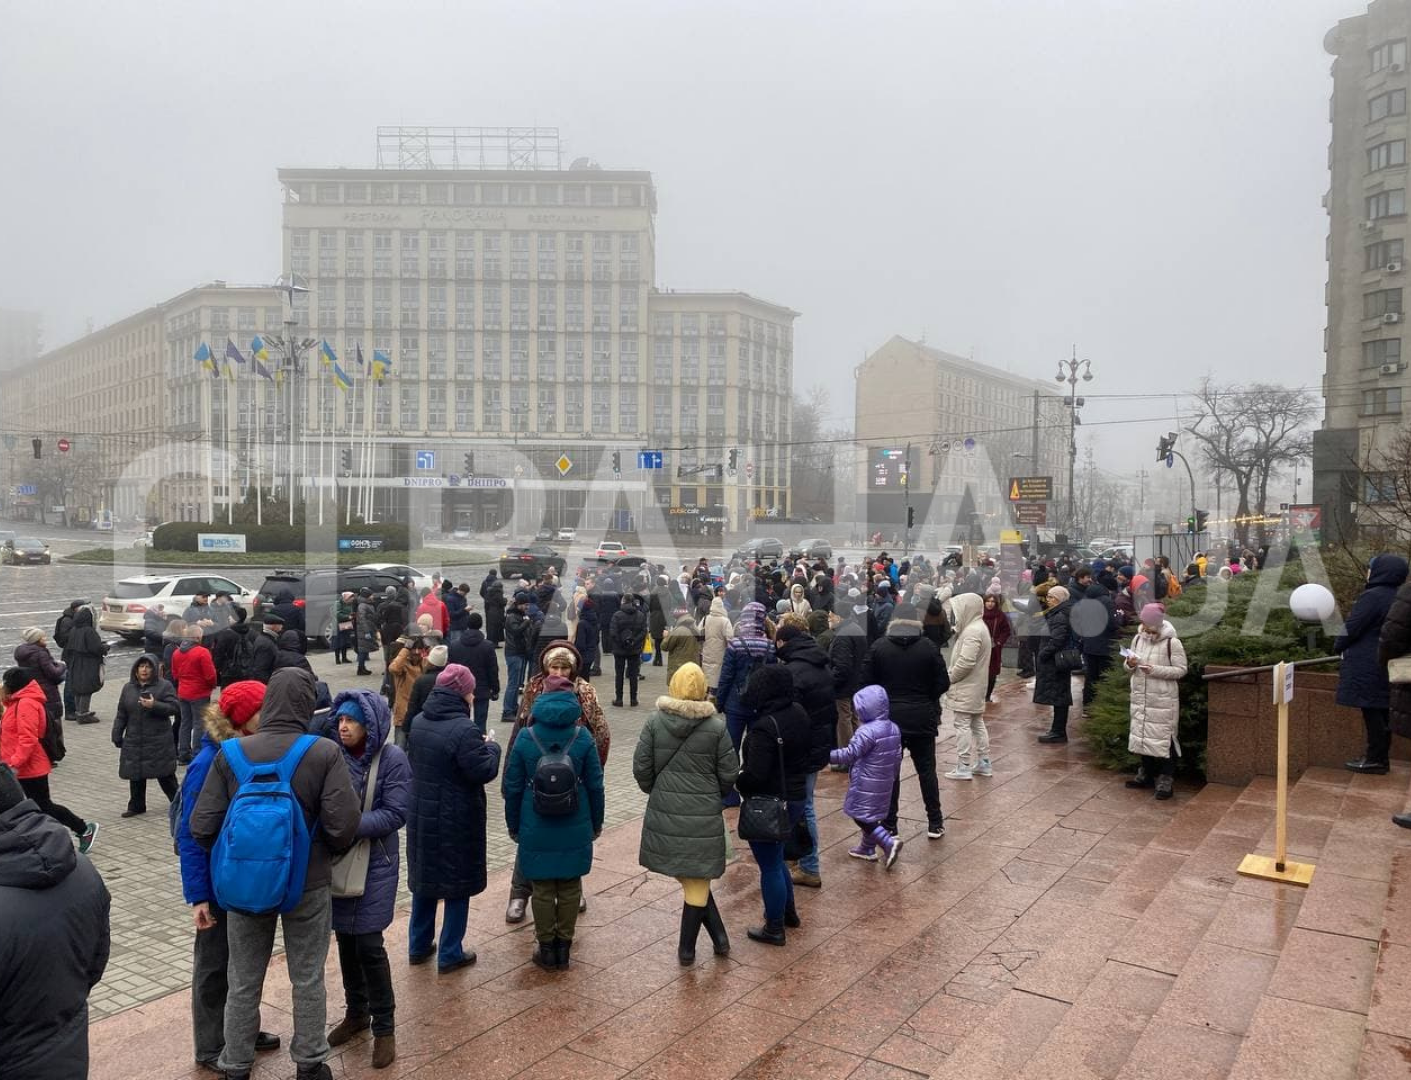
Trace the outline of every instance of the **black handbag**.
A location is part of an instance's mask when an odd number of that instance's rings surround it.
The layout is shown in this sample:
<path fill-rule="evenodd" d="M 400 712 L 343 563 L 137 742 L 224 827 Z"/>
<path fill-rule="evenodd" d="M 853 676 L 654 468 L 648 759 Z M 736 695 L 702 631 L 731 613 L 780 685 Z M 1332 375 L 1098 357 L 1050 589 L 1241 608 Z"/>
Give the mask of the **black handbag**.
<path fill-rule="evenodd" d="M 1057 651 L 1054 656 L 1055 668 L 1059 674 L 1068 674 L 1083 669 L 1085 665 L 1083 654 L 1079 649 L 1070 647 Z"/>
<path fill-rule="evenodd" d="M 771 795 L 752 794 L 745 797 L 741 805 L 737 828 L 739 837 L 745 841 L 772 842 L 782 842 L 788 839 L 791 833 L 787 797 Z M 786 795 L 786 786 L 782 748 L 783 742 L 776 719 L 772 718 L 774 723 L 779 764 L 781 790 Z"/>

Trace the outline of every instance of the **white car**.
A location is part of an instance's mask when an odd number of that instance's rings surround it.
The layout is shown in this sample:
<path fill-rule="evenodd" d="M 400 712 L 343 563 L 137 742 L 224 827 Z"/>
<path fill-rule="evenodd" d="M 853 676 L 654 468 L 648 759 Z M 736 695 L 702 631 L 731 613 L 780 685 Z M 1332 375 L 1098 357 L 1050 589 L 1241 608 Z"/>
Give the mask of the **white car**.
<path fill-rule="evenodd" d="M 576 539 L 576 529 L 565 527 L 557 530 L 556 539 L 559 542 L 573 543 Z"/>
<path fill-rule="evenodd" d="M 403 564 L 372 563 L 374 564 L 361 564 L 352 569 L 371 570 L 391 574 L 401 579 L 412 578 L 414 587 L 419 591 L 423 589 L 432 589 L 433 583 L 431 575 L 413 567 Z"/>
<path fill-rule="evenodd" d="M 192 573 L 184 576 L 164 575 L 146 575 L 124 579 L 116 583 L 112 592 L 103 599 L 98 616 L 98 628 L 103 631 L 115 632 L 134 643 L 142 638 L 144 617 L 151 606 L 161 604 L 166 620 L 182 617 L 197 592 L 207 592 L 212 598 L 218 592 L 229 592 L 233 602 L 251 612 L 256 594 L 251 590 L 220 576 Z"/>
<path fill-rule="evenodd" d="M 596 557 L 603 558 L 618 557 L 628 554 L 623 543 L 605 540 L 601 542 L 596 550 Z"/>

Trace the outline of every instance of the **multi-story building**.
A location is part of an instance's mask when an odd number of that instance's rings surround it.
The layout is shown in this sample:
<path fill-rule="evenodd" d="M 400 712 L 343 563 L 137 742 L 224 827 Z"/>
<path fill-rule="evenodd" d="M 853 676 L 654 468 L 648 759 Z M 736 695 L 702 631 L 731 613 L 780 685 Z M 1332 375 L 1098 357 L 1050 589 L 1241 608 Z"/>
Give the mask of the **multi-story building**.
<path fill-rule="evenodd" d="M 0 371 L 9 371 L 34 361 L 40 354 L 42 316 L 36 311 L 0 309 Z"/>
<path fill-rule="evenodd" d="M 888 535 L 902 532 L 909 503 L 919 528 L 944 543 L 965 542 L 977 534 L 993 540 L 1001 529 L 1013 527 L 1013 510 L 1007 483 L 1013 477 L 1051 476 L 1053 497 L 1046 507 L 1047 527 L 1063 527 L 1070 459 L 1069 409 L 1049 385 L 1013 375 L 896 335 L 867 358 L 856 370 L 857 521 Z"/>
<path fill-rule="evenodd" d="M 1407 359 L 1403 355 L 1407 280 L 1407 148 L 1408 40 L 1411 36 L 1411 4 L 1406 0 L 1374 0 L 1363 14 L 1340 21 L 1325 37 L 1325 48 L 1334 56 L 1329 155 L 1330 187 L 1323 200 L 1329 217 L 1323 424 L 1314 437 L 1313 503 L 1321 504 L 1325 537 L 1339 535 L 1356 517 L 1353 506 L 1380 500 L 1379 457 L 1404 425 L 1403 398 L 1408 388 Z"/>
<path fill-rule="evenodd" d="M 605 529 L 653 505 L 687 518 L 727 516 L 735 528 L 756 508 L 788 510 L 788 458 L 767 442 L 786 440 L 792 391 L 792 311 L 737 293 L 658 292 L 655 288 L 655 192 L 649 172 L 604 170 L 583 160 L 559 168 L 556 133 L 539 131 L 537 154 L 518 154 L 510 134 L 476 131 L 475 168 L 464 148 L 454 154 L 460 128 L 429 133 L 454 150 L 448 161 L 426 151 L 426 129 L 396 134 L 398 149 L 372 169 L 283 169 L 285 270 L 309 286 L 293 298 L 298 331 L 329 342 L 355 382 L 363 376 L 350 358 L 382 352 L 391 358 L 391 376 L 373 392 L 318 402 L 324 374 L 315 364 L 306 368 L 302 415 L 313 438 L 339 445 L 356 429 L 373 428 L 378 515 L 411 515 L 417 525 L 498 529 L 517 511 L 523 520 Z M 664 449 L 662 470 L 638 471 L 637 452 Z M 440 478 L 441 500 L 408 499 L 407 492 Z M 711 481 L 733 448 L 749 465 Z"/>

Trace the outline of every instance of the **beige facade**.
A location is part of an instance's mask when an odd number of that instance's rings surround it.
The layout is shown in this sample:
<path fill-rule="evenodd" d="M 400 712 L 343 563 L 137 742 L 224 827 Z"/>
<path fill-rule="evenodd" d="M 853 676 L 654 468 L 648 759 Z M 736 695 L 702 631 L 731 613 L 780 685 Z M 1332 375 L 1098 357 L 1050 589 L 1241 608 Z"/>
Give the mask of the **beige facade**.
<path fill-rule="evenodd" d="M 908 492 L 918 525 L 944 542 L 978 524 L 986 538 L 1011 525 L 1011 503 L 1005 481 L 1014 476 L 1050 476 L 1053 481 L 1053 498 L 1047 508 L 1049 527 L 1059 527 L 1066 507 L 1069 457 L 1069 409 L 1051 387 L 897 336 L 872 353 L 856 370 L 855 439 L 860 449 L 856 472 L 857 520 L 886 534 L 903 531 Z M 900 482 L 907 444 L 911 447 L 908 483 Z M 1032 461 L 1036 430 L 1038 443 L 1037 468 Z"/>
<path fill-rule="evenodd" d="M 1323 426 L 1315 435 L 1313 499 L 1323 505 L 1324 533 L 1338 533 L 1340 522 L 1353 520 L 1352 506 L 1376 498 L 1376 482 L 1364 474 L 1404 422 L 1403 400 L 1408 392 L 1407 361 L 1403 348 L 1408 310 L 1403 303 L 1407 285 L 1407 152 L 1408 40 L 1411 36 L 1411 4 L 1406 0 L 1375 0 L 1362 15 L 1343 20 L 1326 35 L 1324 46 L 1334 57 L 1330 106 L 1329 189 L 1323 200 L 1329 217 L 1326 352 Z"/>
<path fill-rule="evenodd" d="M 392 378 L 353 415 L 351 397 L 318 405 L 320 371 L 310 370 L 302 415 L 315 437 L 339 441 L 351 426 L 372 423 L 378 434 L 378 473 L 387 477 L 410 473 L 415 449 L 436 450 L 454 463 L 473 452 L 476 476 L 503 480 L 507 487 L 449 494 L 432 526 L 499 527 L 509 512 L 511 488 L 550 524 L 604 528 L 621 500 L 588 484 L 613 452 L 621 455 L 627 509 L 727 506 L 733 528 L 757 507 L 787 507 L 788 466 L 780 449 L 758 450 L 752 477 L 712 486 L 675 470 L 703 466 L 705 456 L 786 437 L 792 380 L 792 311 L 737 293 L 662 293 L 655 290 L 655 192 L 650 173 L 586 168 L 562 170 L 283 170 L 285 268 L 309 283 L 294 305 L 300 332 L 330 343 L 351 376 L 359 375 L 351 359 L 360 345 L 365 359 L 378 350 L 392 356 Z M 643 449 L 668 449 L 662 473 L 637 473 L 636 453 Z M 549 466 L 565 453 L 575 466 L 565 477 Z"/>
<path fill-rule="evenodd" d="M 0 309 L 0 371 L 9 371 L 26 364 L 32 363 L 40 354 L 42 322 L 40 312 L 34 311 Z"/>

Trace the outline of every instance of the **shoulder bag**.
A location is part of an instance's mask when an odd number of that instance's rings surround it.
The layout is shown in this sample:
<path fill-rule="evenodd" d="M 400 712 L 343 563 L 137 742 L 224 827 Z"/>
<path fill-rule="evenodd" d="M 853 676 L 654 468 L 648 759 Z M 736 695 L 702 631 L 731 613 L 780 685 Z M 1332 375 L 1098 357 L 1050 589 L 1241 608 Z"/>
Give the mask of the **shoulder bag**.
<path fill-rule="evenodd" d="M 370 865 L 371 838 L 360 838 L 346 851 L 331 858 L 331 895 L 336 898 L 360 898 L 364 893 Z M 372 808 L 382 749 L 378 749 L 370 765 L 364 798 L 362 812 L 369 813 Z"/>
<path fill-rule="evenodd" d="M 1077 648 L 1070 647 L 1057 651 L 1054 656 L 1054 662 L 1056 670 L 1059 674 L 1068 674 L 1083 669 L 1085 665 L 1083 653 Z"/>
<path fill-rule="evenodd" d="M 791 835 L 782 747 L 783 741 L 776 718 L 771 717 L 774 725 L 779 766 L 781 795 L 750 794 L 742 801 L 738 822 L 738 832 L 741 840 L 764 842 L 783 842 Z"/>

